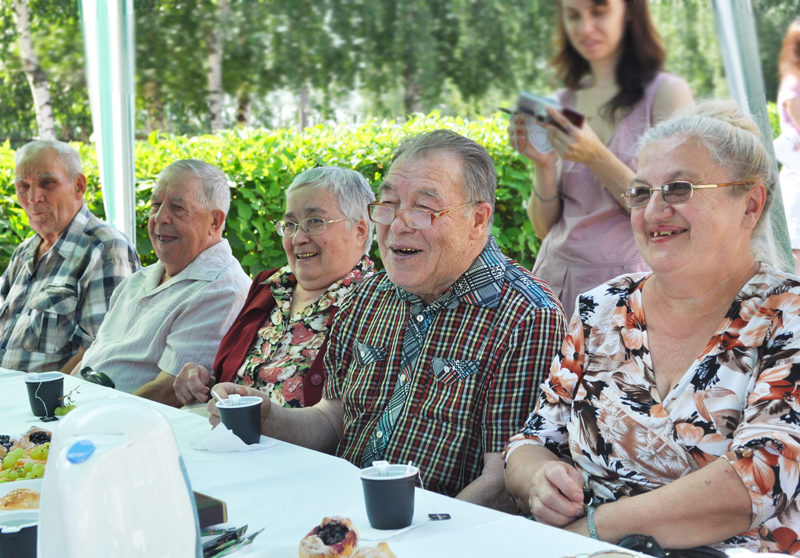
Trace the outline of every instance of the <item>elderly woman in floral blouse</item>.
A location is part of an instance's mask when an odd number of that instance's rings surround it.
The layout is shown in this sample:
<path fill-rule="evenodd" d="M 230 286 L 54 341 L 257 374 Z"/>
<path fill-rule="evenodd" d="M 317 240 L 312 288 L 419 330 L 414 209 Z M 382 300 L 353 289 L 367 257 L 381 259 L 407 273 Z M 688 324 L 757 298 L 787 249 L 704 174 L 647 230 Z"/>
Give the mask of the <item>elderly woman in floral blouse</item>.
<path fill-rule="evenodd" d="M 536 408 L 506 449 L 506 487 L 521 509 L 542 522 L 614 543 L 631 534 L 652 535 L 665 549 L 710 545 L 720 548 L 735 546 L 800 554 L 800 513 L 796 497 L 800 475 L 800 280 L 758 260 L 770 260 L 768 210 L 777 189 L 772 162 L 758 137 L 756 125 L 731 101 L 702 103 L 664 122 L 645 135 L 635 182 L 625 193 L 637 246 L 653 273 L 623 275 L 582 295 L 562 348 L 543 384 Z"/>
<path fill-rule="evenodd" d="M 184 403 L 208 400 L 210 387 L 216 382 L 233 382 L 260 389 L 268 394 L 273 402 L 286 407 L 313 406 L 321 397 L 325 376 L 322 363 L 327 343 L 327 333 L 336 311 L 344 299 L 360 282 L 373 274 L 373 264 L 367 256 L 372 240 L 373 223 L 368 218 L 367 207 L 375 198 L 366 180 L 357 172 L 339 167 L 323 167 L 309 170 L 297 176 L 286 192 L 286 209 L 283 220 L 275 224 L 289 263 L 285 267 L 263 272 L 256 277 L 242 309 L 221 343 L 214 365 L 213 376 L 203 367 L 190 362 L 182 369 L 174 384 L 176 395 Z"/>

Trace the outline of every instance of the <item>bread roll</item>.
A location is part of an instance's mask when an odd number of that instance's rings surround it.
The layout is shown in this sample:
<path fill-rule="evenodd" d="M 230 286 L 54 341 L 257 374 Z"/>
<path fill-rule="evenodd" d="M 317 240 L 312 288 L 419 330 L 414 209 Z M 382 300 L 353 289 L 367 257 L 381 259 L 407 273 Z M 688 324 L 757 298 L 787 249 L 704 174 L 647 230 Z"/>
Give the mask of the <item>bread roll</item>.
<path fill-rule="evenodd" d="M 40 492 L 26 488 L 18 488 L 12 490 L 3 497 L 0 501 L 0 510 L 6 511 L 9 510 L 18 510 L 39 509 Z"/>

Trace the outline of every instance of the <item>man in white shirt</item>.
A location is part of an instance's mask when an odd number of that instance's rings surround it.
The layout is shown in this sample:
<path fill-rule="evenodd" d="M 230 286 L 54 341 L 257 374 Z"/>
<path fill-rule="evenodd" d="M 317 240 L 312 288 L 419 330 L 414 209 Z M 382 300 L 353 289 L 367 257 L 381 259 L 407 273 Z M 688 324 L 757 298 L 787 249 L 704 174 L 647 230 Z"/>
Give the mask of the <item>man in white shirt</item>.
<path fill-rule="evenodd" d="M 221 237 L 230 203 L 230 196 L 227 176 L 214 166 L 197 160 L 181 160 L 163 169 L 152 194 L 148 231 L 158 262 L 132 275 L 113 294 L 110 311 L 99 331 L 95 342 L 85 355 L 79 370 L 87 367 L 105 374 L 115 382 L 117 389 L 175 406 L 180 406 L 173 389 L 174 379 L 186 362 L 196 362 L 211 368 L 221 340 L 243 304 L 251 282 L 231 252 L 228 242 Z"/>

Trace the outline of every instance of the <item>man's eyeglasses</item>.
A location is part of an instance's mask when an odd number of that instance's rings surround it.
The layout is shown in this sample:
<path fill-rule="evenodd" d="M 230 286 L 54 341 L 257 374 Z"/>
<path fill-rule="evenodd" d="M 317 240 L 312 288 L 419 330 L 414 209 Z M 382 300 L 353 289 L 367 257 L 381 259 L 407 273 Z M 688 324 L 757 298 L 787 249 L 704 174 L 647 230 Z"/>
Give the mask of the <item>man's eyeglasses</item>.
<path fill-rule="evenodd" d="M 627 207 L 632 208 L 639 208 L 644 207 L 648 204 L 652 191 L 660 191 L 663 202 L 671 204 L 679 204 L 687 202 L 691 199 L 695 189 L 706 189 L 749 184 L 752 182 L 736 182 L 717 184 L 713 184 L 695 185 L 687 181 L 674 181 L 658 187 L 638 186 L 631 187 L 624 192 L 623 196 Z"/>
<path fill-rule="evenodd" d="M 478 203 L 474 201 L 451 208 L 437 212 L 430 211 L 425 209 L 415 208 L 398 209 L 389 205 L 385 205 L 379 202 L 370 203 L 368 207 L 370 219 L 377 224 L 387 225 L 391 225 L 402 212 L 403 216 L 403 221 L 409 228 L 418 229 L 425 229 L 430 228 L 433 224 L 435 219 L 453 211 Z"/>
<path fill-rule="evenodd" d="M 311 236 L 322 234 L 326 229 L 328 223 L 334 223 L 346 220 L 346 219 L 329 220 L 313 217 L 301 221 L 299 224 L 288 220 L 282 220 L 275 223 L 276 230 L 281 237 L 292 238 L 300 228 L 307 234 Z"/>

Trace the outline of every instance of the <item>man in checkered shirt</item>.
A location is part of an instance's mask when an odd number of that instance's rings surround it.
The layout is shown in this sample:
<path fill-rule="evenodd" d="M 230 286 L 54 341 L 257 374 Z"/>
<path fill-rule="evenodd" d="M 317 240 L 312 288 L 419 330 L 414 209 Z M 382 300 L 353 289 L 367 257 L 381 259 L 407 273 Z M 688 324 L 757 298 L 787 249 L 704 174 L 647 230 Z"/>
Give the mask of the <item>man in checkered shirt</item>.
<path fill-rule="evenodd" d="M 222 396 L 236 392 L 262 396 L 262 433 L 297 444 L 338 455 L 363 468 L 378 460 L 419 465 L 425 487 L 457 498 L 506 511 L 517 510 L 504 488 L 501 453 L 508 438 L 522 424 L 535 400 L 540 382 L 562 341 L 567 322 L 559 302 L 546 285 L 501 253 L 491 233 L 497 179 L 492 161 L 484 147 L 451 131 L 439 130 L 408 139 L 399 148 L 380 191 L 380 201 L 370 205 L 385 271 L 363 282 L 343 304 L 332 325 L 325 363 L 328 376 L 323 400 L 312 408 L 289 410 L 272 405 L 263 393 L 231 384 L 220 384 L 213 389 Z M 212 425 L 218 421 L 216 405 L 209 403 Z"/>
<path fill-rule="evenodd" d="M 91 345 L 106 314 L 111 296 L 116 286 L 140 267 L 137 251 L 123 234 L 91 214 L 83 202 L 87 185 L 78 152 L 66 143 L 42 140 L 29 143 L 18 150 L 16 156 L 15 188 L 17 197 L 35 234 L 18 246 L 0 280 L 0 367 L 30 372 L 55 371 L 70 372 Z"/>

